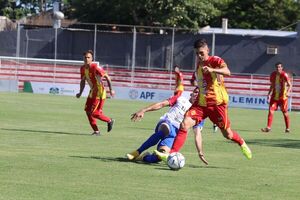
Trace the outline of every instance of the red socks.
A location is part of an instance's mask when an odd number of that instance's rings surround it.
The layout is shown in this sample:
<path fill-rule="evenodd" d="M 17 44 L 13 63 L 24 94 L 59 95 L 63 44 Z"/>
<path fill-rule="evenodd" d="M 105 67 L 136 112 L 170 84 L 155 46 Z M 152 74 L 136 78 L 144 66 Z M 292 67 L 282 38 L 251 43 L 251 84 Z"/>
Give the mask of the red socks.
<path fill-rule="evenodd" d="M 244 142 L 244 140 L 240 137 L 238 133 L 232 130 L 233 134 L 233 136 L 231 140 L 237 143 L 241 146 Z"/>
<path fill-rule="evenodd" d="M 270 128 L 271 128 L 272 123 L 273 119 L 273 117 L 274 113 L 269 112 L 268 117 L 267 127 Z"/>
<path fill-rule="evenodd" d="M 180 129 L 175 139 L 171 150 L 170 153 L 175 152 L 179 152 L 180 150 L 183 146 L 187 137 L 187 131 L 185 130 Z"/>
<path fill-rule="evenodd" d="M 289 115 L 285 114 L 284 115 L 284 122 L 285 120 L 286 129 L 289 129 L 290 127 L 290 122 Z"/>

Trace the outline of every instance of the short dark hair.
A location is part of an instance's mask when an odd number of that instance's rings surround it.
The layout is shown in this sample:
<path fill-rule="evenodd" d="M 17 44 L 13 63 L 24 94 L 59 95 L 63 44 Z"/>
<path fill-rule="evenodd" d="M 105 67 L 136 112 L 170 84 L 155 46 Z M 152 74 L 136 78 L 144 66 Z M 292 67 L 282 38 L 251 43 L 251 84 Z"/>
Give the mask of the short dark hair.
<path fill-rule="evenodd" d="M 275 62 L 275 66 L 282 65 L 282 63 L 281 62 L 277 62 L 276 64 Z"/>
<path fill-rule="evenodd" d="M 94 54 L 92 50 L 88 50 L 84 52 L 83 55 L 84 56 L 89 53 L 90 54 L 91 54 L 93 58 L 94 56 L 93 57 Z"/>
<path fill-rule="evenodd" d="M 198 48 L 202 47 L 207 46 L 207 43 L 205 39 L 199 39 L 195 41 L 194 44 L 194 48 Z"/>

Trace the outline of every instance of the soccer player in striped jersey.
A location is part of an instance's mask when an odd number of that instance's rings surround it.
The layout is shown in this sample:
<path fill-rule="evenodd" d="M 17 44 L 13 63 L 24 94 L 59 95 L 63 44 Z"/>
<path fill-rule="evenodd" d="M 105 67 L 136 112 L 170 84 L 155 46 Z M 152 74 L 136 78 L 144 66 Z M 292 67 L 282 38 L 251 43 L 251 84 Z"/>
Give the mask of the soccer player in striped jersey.
<path fill-rule="evenodd" d="M 197 72 L 195 72 L 192 74 L 192 78 L 190 80 L 191 85 L 196 86 L 198 85 L 198 81 Z M 213 124 L 213 133 L 216 133 L 218 129 L 218 126 L 215 124 Z M 193 128 L 195 133 L 196 130 L 197 132 L 196 128 Z M 204 123 L 204 120 L 203 121 Z"/>
<path fill-rule="evenodd" d="M 219 127 L 224 137 L 238 144 L 246 158 L 251 159 L 252 155 L 251 151 L 244 140 L 237 132 L 231 129 L 231 125 L 228 116 L 228 102 L 229 98 L 223 81 L 223 76 L 230 76 L 230 71 L 225 62 L 222 58 L 215 56 L 210 56 L 208 46 L 205 40 L 197 40 L 194 44 L 195 51 L 198 60 L 196 72 L 198 79 L 199 94 L 196 101 L 187 112 L 178 132 L 170 152 L 179 152 L 186 140 L 188 129 L 192 127 L 208 117 L 209 117 L 211 121 Z M 163 160 L 167 160 L 168 154 L 162 153 L 158 151 L 154 152 Z"/>
<path fill-rule="evenodd" d="M 98 119 L 107 123 L 107 132 L 110 132 L 112 128 L 115 120 L 103 114 L 103 108 L 106 97 L 106 91 L 103 82 L 102 78 L 106 79 L 112 97 L 116 94 L 112 88 L 111 79 L 101 66 L 99 66 L 95 63 L 93 63 L 93 50 L 89 50 L 83 53 L 84 59 L 84 65 L 80 69 L 81 78 L 80 87 L 80 91 L 76 95 L 77 98 L 80 98 L 85 87 L 85 82 L 87 81 L 90 87 L 90 91 L 85 105 L 85 110 L 90 124 L 94 132 L 93 131 L 92 135 L 101 135 L 97 125 L 97 119 Z"/>
<path fill-rule="evenodd" d="M 268 114 L 267 127 L 260 130 L 263 132 L 270 132 L 272 124 L 274 112 L 278 109 L 278 106 L 280 106 L 282 112 L 284 117 L 285 125 L 286 127 L 285 132 L 288 133 L 290 132 L 290 120 L 288 112 L 288 98 L 292 87 L 291 82 L 289 78 L 287 73 L 283 70 L 283 66 L 281 62 L 279 62 L 275 64 L 276 71 L 272 72 L 270 76 L 270 86 L 268 94 L 269 111 Z"/>

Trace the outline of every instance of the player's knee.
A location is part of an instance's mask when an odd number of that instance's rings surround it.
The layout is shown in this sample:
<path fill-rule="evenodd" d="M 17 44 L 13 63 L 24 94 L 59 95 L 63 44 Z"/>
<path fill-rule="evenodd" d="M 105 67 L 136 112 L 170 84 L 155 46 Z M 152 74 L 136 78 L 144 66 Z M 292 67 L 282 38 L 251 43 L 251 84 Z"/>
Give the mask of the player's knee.
<path fill-rule="evenodd" d="M 287 111 L 283 111 L 283 115 L 288 116 L 288 112 Z"/>
<path fill-rule="evenodd" d="M 168 136 L 170 132 L 170 129 L 168 125 L 169 124 L 163 123 L 159 126 L 159 131 L 163 133 L 165 135 L 163 136 Z"/>
<path fill-rule="evenodd" d="M 231 140 L 233 136 L 233 134 L 231 133 L 232 132 L 227 129 L 222 128 L 224 129 L 222 129 L 220 128 L 221 131 L 223 136 L 227 139 Z"/>
<path fill-rule="evenodd" d="M 166 146 L 161 146 L 158 148 L 158 152 L 159 151 L 163 153 L 169 153 L 170 152 L 170 148 Z"/>
<path fill-rule="evenodd" d="M 180 129 L 185 130 L 187 131 L 190 127 L 191 126 L 187 123 L 183 122 L 180 124 Z"/>

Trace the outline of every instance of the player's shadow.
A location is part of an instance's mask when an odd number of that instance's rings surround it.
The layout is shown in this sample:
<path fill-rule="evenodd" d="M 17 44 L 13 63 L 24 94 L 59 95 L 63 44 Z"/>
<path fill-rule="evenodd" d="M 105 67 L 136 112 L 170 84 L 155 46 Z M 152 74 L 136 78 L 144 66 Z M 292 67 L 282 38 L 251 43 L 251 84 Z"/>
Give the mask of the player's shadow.
<path fill-rule="evenodd" d="M 233 169 L 235 168 L 230 168 L 220 167 L 208 165 L 206 166 L 200 164 L 198 165 L 189 164 L 185 164 L 184 168 L 200 169 Z M 156 167 L 156 169 L 163 170 L 171 171 L 170 170 L 170 168 L 169 169 L 166 165 L 166 167 Z M 171 170 L 172 171 L 179 171 L 177 170 Z"/>
<path fill-rule="evenodd" d="M 125 126 L 122 128 L 126 129 L 125 128 L 131 129 L 132 128 L 139 130 L 145 130 L 150 131 L 154 131 L 154 129 L 152 128 L 139 127 L 133 126 Z"/>
<path fill-rule="evenodd" d="M 71 135 L 82 135 L 89 136 L 91 135 L 81 133 L 77 133 L 71 132 L 73 133 L 68 132 L 56 131 L 52 131 L 38 130 L 22 129 L 15 129 L 1 128 L 1 130 L 9 131 L 18 132 L 33 133 L 39 133 L 52 134 L 56 134 Z"/>
<path fill-rule="evenodd" d="M 73 158 L 87 159 L 91 159 L 100 160 L 104 162 L 123 162 L 135 164 L 141 164 L 151 166 L 155 167 L 154 168 L 154 169 L 161 170 L 170 170 L 165 163 L 159 162 L 161 163 L 154 163 L 136 162 L 130 161 L 126 158 L 120 157 L 110 157 L 92 156 L 69 156 Z M 197 169 L 201 168 L 212 169 L 234 169 L 232 168 L 228 168 L 213 166 L 207 165 L 209 166 L 198 165 L 186 164 L 184 168 L 193 168 Z M 176 171 L 175 169 L 174 171 Z"/>
<path fill-rule="evenodd" d="M 247 140 L 247 144 L 257 145 L 266 146 L 276 147 L 287 148 L 300 149 L 300 140 L 288 139 L 255 139 L 251 140 Z"/>
<path fill-rule="evenodd" d="M 158 166 L 156 165 L 162 165 L 159 163 L 147 163 L 138 161 L 138 162 L 128 160 L 127 158 L 121 157 L 109 157 L 93 156 L 69 156 L 74 158 L 89 159 L 93 159 L 100 160 L 104 162 L 125 162 L 135 164 L 153 165 L 156 166 L 154 165 Z"/>
<path fill-rule="evenodd" d="M 133 162 L 128 160 L 127 158 L 119 157 L 108 157 L 92 156 L 69 156 L 73 158 L 87 159 L 91 159 L 100 160 L 104 162 L 130 162 L 134 163 Z"/>
<path fill-rule="evenodd" d="M 254 133 L 258 131 L 256 129 L 250 130 L 252 129 L 235 129 L 235 131 L 240 132 L 245 132 Z"/>

